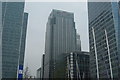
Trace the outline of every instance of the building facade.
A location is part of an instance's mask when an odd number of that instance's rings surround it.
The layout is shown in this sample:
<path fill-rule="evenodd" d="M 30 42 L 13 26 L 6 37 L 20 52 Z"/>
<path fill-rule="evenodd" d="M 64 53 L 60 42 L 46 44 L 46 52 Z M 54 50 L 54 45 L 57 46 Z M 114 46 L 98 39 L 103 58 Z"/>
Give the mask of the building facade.
<path fill-rule="evenodd" d="M 17 76 L 18 66 L 20 62 L 20 65 L 23 65 L 24 59 L 25 41 L 26 33 L 27 22 L 27 18 L 28 14 L 26 13 L 24 13 L 24 2 L 3 2 L 1 3 L 2 5 L 2 30 L 1 28 L 2 39 L 1 37 L 2 45 L 1 43 L 2 49 L 1 47 L 2 51 L 1 53 L 2 55 L 2 62 L 1 61 L 0 65 L 2 64 L 2 70 L 0 71 L 2 79 L 3 78 L 17 78 L 18 74 Z"/>
<path fill-rule="evenodd" d="M 40 67 L 37 71 L 37 78 L 36 76 L 37 80 L 41 80 L 41 69 Z"/>
<path fill-rule="evenodd" d="M 112 80 L 120 78 L 120 59 L 120 10 L 119 12 L 120 8 L 118 2 L 88 2 L 88 8 L 89 26 L 89 34 L 90 52 L 90 66 L 91 78 L 107 78 Z"/>
<path fill-rule="evenodd" d="M 61 63 L 59 65 L 59 69 L 58 69 L 56 74 L 58 75 L 63 79 L 72 79 L 82 80 L 86 79 L 84 80 L 89 80 L 90 76 L 90 70 L 88 69 L 90 69 L 89 65 L 90 67 L 89 62 L 89 52 L 81 51 L 74 51 L 76 52 L 64 53 L 63 56 L 62 55 L 60 59 L 62 59 L 58 62 Z"/>
<path fill-rule="evenodd" d="M 28 17 L 28 13 L 25 12 L 24 15 L 23 26 L 21 31 L 21 35 L 20 48 L 19 57 L 19 61 L 18 65 L 19 63 L 18 67 L 19 71 L 18 72 L 18 77 L 21 77 L 22 79 L 23 75 L 23 71 L 24 63 L 25 49 L 26 39 L 27 27 Z M 20 73 L 19 74 L 19 72 L 20 72 Z M 21 72 L 22 72 L 22 73 L 21 74 Z"/>
<path fill-rule="evenodd" d="M 0 79 L 2 79 L 2 14 L 0 14 Z M 2 2 L 0 0 L 0 13 L 2 13 Z"/>
<path fill-rule="evenodd" d="M 65 71 L 65 78 L 72 79 L 85 80 L 83 79 L 88 80 L 89 80 L 90 76 L 89 63 L 89 52 L 80 51 L 78 52 L 79 51 L 75 52 L 67 53 L 64 58 L 66 59 L 62 59 L 66 61 L 64 61 L 65 65 L 65 69 L 64 67 Z"/>
<path fill-rule="evenodd" d="M 76 41 L 77 39 L 76 44 L 76 51 L 81 51 L 81 44 L 80 35 L 78 33 L 76 36 Z"/>
<path fill-rule="evenodd" d="M 68 52 L 75 51 L 76 47 L 76 32 L 74 18 L 74 14 L 69 12 L 58 10 L 52 10 L 52 11 L 48 19 L 46 31 L 46 35 L 45 48 L 45 59 L 44 74 L 44 78 L 58 78 L 61 76 L 55 73 L 58 72 L 59 68 L 59 61 L 61 60 L 60 57 L 63 53 Z"/>
<path fill-rule="evenodd" d="M 44 68 L 45 64 L 44 66 L 45 62 L 45 54 L 43 54 L 42 58 L 41 71 L 41 78 L 44 78 Z"/>

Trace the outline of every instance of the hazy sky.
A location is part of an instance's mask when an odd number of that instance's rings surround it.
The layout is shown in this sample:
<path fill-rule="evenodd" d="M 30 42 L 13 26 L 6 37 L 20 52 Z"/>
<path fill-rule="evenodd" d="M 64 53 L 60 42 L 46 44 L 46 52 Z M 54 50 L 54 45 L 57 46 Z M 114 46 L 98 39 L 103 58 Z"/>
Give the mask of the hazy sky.
<path fill-rule="evenodd" d="M 36 70 L 41 67 L 41 62 L 42 54 L 44 53 L 45 43 L 45 36 L 46 26 L 47 20 L 49 15 L 52 10 L 52 9 L 65 10 L 63 11 L 73 12 L 75 16 L 74 18 L 75 20 L 77 32 L 80 34 L 82 45 L 82 49 L 83 51 L 87 51 L 89 50 L 88 45 L 89 47 L 88 42 L 88 20 L 87 15 L 88 17 L 87 12 L 87 3 L 83 2 L 27 2 L 25 7 L 25 11 L 29 13 L 28 27 L 27 32 L 26 48 L 25 59 L 25 66 L 28 65 L 29 67 L 29 68 L 31 75 L 36 75 Z"/>

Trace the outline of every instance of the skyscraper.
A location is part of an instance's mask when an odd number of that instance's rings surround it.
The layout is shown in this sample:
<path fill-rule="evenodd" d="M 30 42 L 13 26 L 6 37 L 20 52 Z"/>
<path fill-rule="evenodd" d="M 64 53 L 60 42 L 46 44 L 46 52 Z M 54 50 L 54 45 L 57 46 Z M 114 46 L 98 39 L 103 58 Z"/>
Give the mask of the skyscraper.
<path fill-rule="evenodd" d="M 0 14 L 0 80 L 2 77 L 2 14 Z M 2 13 L 2 2 L 0 0 L 0 13 Z"/>
<path fill-rule="evenodd" d="M 23 73 L 24 59 L 25 51 L 26 37 L 27 27 L 28 17 L 28 13 L 25 12 L 24 14 L 23 25 L 22 29 L 21 30 L 21 37 L 20 46 L 19 59 L 19 64 L 18 69 L 19 67 L 18 76 L 19 77 L 23 78 L 21 77 L 23 77 Z M 19 73 L 20 70 L 22 73 Z"/>
<path fill-rule="evenodd" d="M 42 59 L 41 70 L 41 78 L 44 78 L 44 66 L 45 58 L 45 54 L 43 54 Z"/>
<path fill-rule="evenodd" d="M 76 36 L 76 41 L 77 39 L 76 44 L 76 48 L 77 50 L 75 51 L 81 51 L 81 44 L 80 35 L 78 33 Z"/>
<path fill-rule="evenodd" d="M 19 63 L 21 65 L 23 65 L 24 60 L 24 56 L 25 42 L 26 33 L 27 21 L 27 13 L 24 14 L 24 2 L 3 2 L 1 3 L 2 5 L 2 27 L 1 31 L 2 37 L 0 41 L 2 41 L 1 47 L 2 51 L 1 53 L 2 55 L 2 63 L 1 61 L 0 65 L 2 65 L 2 70 L 0 71 L 2 79 L 3 78 L 17 78 L 17 72 Z"/>
<path fill-rule="evenodd" d="M 115 78 L 119 79 L 120 77 L 120 19 L 119 6 L 118 2 L 88 2 L 88 8 L 89 26 L 89 34 L 90 52 L 90 66 L 91 78 L 108 78 L 112 80 L 116 79 Z"/>
<path fill-rule="evenodd" d="M 76 32 L 74 18 L 74 14 L 69 12 L 58 10 L 52 10 L 52 11 L 48 19 L 46 31 L 46 35 L 45 48 L 45 59 L 44 74 L 44 78 L 57 78 L 61 76 L 56 74 L 55 74 L 59 69 L 60 68 L 59 65 L 61 63 L 59 63 L 61 59 L 63 54 L 68 52 L 68 53 L 76 50 Z"/>

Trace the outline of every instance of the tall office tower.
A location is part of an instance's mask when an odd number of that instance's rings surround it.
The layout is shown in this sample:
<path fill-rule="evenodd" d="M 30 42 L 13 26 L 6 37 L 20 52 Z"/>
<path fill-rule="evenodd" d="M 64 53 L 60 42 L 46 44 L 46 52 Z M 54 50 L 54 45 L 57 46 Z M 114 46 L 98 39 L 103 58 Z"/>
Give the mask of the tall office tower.
<path fill-rule="evenodd" d="M 76 44 L 77 47 L 76 48 L 77 50 L 75 51 L 81 51 L 81 44 L 80 35 L 78 33 L 76 36 L 76 41 L 77 39 Z"/>
<path fill-rule="evenodd" d="M 120 78 L 120 19 L 119 6 L 118 2 L 88 2 L 88 8 L 89 26 L 89 34 L 90 52 L 90 64 L 91 78 L 108 78 L 112 80 Z"/>
<path fill-rule="evenodd" d="M 0 14 L 0 80 L 1 80 L 2 76 L 2 39 L 1 41 L 2 37 L 2 14 Z M 2 13 L 2 2 L 0 0 L 0 13 Z"/>
<path fill-rule="evenodd" d="M 43 54 L 42 59 L 41 70 L 41 78 L 44 78 L 44 66 L 45 58 L 45 54 Z"/>
<path fill-rule="evenodd" d="M 18 77 L 21 78 L 23 77 L 23 73 L 20 72 L 23 72 L 24 60 L 25 51 L 26 37 L 27 27 L 28 17 L 28 13 L 24 13 L 24 17 L 22 30 L 21 31 L 21 36 L 20 47 L 20 51 L 19 55 L 20 53 L 19 60 L 19 68 L 18 66 L 19 70 L 18 73 Z"/>
<path fill-rule="evenodd" d="M 0 65 L 2 64 L 2 69 L 0 73 L 2 74 L 1 77 L 4 78 L 17 78 L 17 73 L 19 62 L 22 66 L 23 64 L 24 58 L 23 58 L 24 53 L 24 49 L 26 33 L 27 20 L 27 16 L 26 12 L 24 15 L 24 2 L 2 2 L 2 32 L 1 30 L 2 38 L 1 37 L 2 45 L 2 50 L 1 55 L 2 53 L 2 62 L 1 61 Z"/>
<path fill-rule="evenodd" d="M 52 11 L 48 19 L 46 31 L 46 35 L 45 50 L 45 59 L 44 74 L 44 78 L 57 78 L 61 76 L 57 74 L 59 69 L 60 69 L 59 64 L 59 60 L 61 60 L 62 56 L 62 54 L 66 52 L 67 53 L 68 51 L 68 53 L 76 50 L 76 32 L 74 18 L 74 14 L 69 12 L 57 10 L 52 10 Z"/>

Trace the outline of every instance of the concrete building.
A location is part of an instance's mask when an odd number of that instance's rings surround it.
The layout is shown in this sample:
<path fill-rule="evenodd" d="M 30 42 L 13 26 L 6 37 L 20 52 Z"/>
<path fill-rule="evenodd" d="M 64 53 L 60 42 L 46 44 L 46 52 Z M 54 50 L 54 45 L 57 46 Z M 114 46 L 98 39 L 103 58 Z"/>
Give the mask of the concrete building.
<path fill-rule="evenodd" d="M 0 3 L 2 6 L 2 26 L 0 26 L 1 28 L 0 27 L 1 35 L 2 35 L 0 39 L 1 43 L 0 48 L 1 49 L 0 56 L 1 54 L 0 58 L 2 61 L 0 63 L 1 66 L 0 73 L 1 78 L 17 78 L 18 74 L 17 76 L 18 69 L 19 63 L 22 67 L 19 67 L 21 69 L 20 72 L 22 72 L 22 71 L 24 60 L 25 43 L 26 34 L 27 24 L 27 20 L 28 14 L 26 13 L 24 13 L 24 2 L 2 2 Z M 22 75 L 21 76 L 22 78 Z"/>
<path fill-rule="evenodd" d="M 89 34 L 90 52 L 90 66 L 91 78 L 98 78 L 95 80 L 103 78 L 107 78 L 113 80 L 120 79 L 120 46 L 120 10 L 120 6 L 118 2 L 88 2 L 88 8 L 89 26 Z"/>
<path fill-rule="evenodd" d="M 48 19 L 46 31 L 46 35 L 45 48 L 45 59 L 44 74 L 44 78 L 60 78 L 60 75 L 56 74 L 60 67 L 59 66 L 60 63 L 58 62 L 61 60 L 60 57 L 63 53 L 68 52 L 68 53 L 76 50 L 76 32 L 74 18 L 74 14 L 69 12 L 58 10 L 52 10 L 52 11 Z"/>
<path fill-rule="evenodd" d="M 37 78 L 36 76 L 37 80 L 41 80 L 41 69 L 40 67 L 37 71 Z"/>

